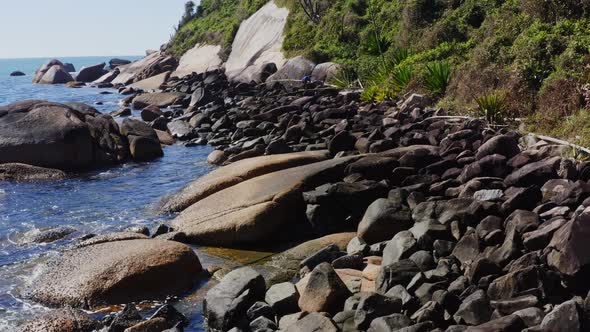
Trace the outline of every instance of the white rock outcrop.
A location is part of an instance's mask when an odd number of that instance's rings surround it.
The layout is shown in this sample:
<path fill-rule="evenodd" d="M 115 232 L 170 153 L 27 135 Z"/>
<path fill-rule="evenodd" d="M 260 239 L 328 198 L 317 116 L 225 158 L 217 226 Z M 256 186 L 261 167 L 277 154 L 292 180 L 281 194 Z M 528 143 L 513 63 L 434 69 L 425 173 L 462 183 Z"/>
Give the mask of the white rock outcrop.
<path fill-rule="evenodd" d="M 194 72 L 199 73 L 217 69 L 221 67 L 223 63 L 222 59 L 218 55 L 222 47 L 218 45 L 198 44 L 195 47 L 188 51 L 181 57 L 177 69 L 172 73 L 171 77 L 183 77 Z"/>
<path fill-rule="evenodd" d="M 111 80 L 114 85 L 119 83 L 124 84 L 128 84 L 132 82 L 138 74 L 142 72 L 146 68 L 161 60 L 163 56 L 161 52 L 154 52 L 141 59 L 126 65 L 119 66 L 118 68 L 120 72 L 115 79 Z"/>
<path fill-rule="evenodd" d="M 281 51 L 282 45 L 284 38 L 283 33 L 289 12 L 287 8 L 280 8 L 272 1 L 270 1 L 249 18 L 242 22 L 232 44 L 232 50 L 228 59 L 225 65 L 226 73 L 229 79 L 248 82 L 252 80 L 258 81 L 262 67 L 266 63 L 275 63 L 278 69 L 282 66 L 286 60 Z"/>

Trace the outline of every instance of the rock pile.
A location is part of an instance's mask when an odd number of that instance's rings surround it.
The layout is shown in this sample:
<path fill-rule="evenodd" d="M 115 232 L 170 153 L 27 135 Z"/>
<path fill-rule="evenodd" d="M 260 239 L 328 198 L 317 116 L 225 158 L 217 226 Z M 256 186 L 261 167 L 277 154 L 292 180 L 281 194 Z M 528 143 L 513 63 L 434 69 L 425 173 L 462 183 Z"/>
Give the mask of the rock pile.
<path fill-rule="evenodd" d="M 347 160 L 344 171 L 314 183 L 316 187 L 294 193 L 303 202 L 282 217 L 305 214 L 307 223 L 317 235 L 356 230 L 356 235 L 344 251 L 331 244 L 301 261 L 295 282 L 277 283 L 262 276 L 255 267 L 244 267 L 230 273 L 208 294 L 204 304 L 206 317 L 211 328 L 238 331 L 522 331 L 583 331 L 589 328 L 590 252 L 585 240 L 590 233 L 590 164 L 561 157 L 563 148 L 539 141 L 525 149 L 525 139 L 515 132 L 491 129 L 481 120 L 446 117 L 440 110 L 427 107 L 428 100 L 420 95 L 412 95 L 397 103 L 362 104 L 350 96 L 319 89 L 306 91 L 304 96 L 283 94 L 282 105 L 263 103 L 273 90 L 244 99 L 217 116 L 207 112 L 215 103 L 197 108 L 195 117 L 208 116 L 211 127 L 196 126 L 198 138 L 213 141 L 231 157 L 241 154 L 246 143 L 255 140 L 265 152 L 273 139 L 282 138 L 288 151 L 326 147 L 335 160 Z M 179 226 L 202 217 L 194 213 L 186 219 L 187 211 L 217 211 L 212 202 L 250 182 L 263 184 L 267 176 L 299 172 L 293 168 L 253 178 L 198 201 L 184 211 L 173 223 Z M 228 236 L 241 237 L 235 226 L 233 235 L 215 231 L 210 234 L 203 233 L 206 223 L 197 221 L 197 236 L 188 239 L 198 243 Z M 257 136 L 245 136 L 244 131 L 267 121 L 273 128 Z M 272 221 L 256 217 L 258 230 L 273 232 L 267 225 Z M 255 121 L 253 126 L 241 125 L 245 121 Z M 329 162 L 309 164 L 303 168 Z"/>

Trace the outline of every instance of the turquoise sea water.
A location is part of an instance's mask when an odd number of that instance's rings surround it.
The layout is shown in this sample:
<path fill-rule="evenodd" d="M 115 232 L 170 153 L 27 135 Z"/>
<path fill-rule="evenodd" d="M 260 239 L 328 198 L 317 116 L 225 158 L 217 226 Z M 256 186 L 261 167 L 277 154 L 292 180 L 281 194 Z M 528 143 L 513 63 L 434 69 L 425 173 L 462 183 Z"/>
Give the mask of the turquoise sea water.
<path fill-rule="evenodd" d="M 164 148 L 164 158 L 148 163 L 128 163 L 109 169 L 102 169 L 79 175 L 67 180 L 50 183 L 36 183 L 20 184 L 0 181 L 0 331 L 11 331 L 18 322 L 47 311 L 45 307 L 23 300 L 19 295 L 19 291 L 31 278 L 39 264 L 50 256 L 59 254 L 59 249 L 70 244 L 70 239 L 88 233 L 97 234 L 121 230 L 132 225 L 145 225 L 152 229 L 169 217 L 157 215 L 154 208 L 162 197 L 177 190 L 193 179 L 208 172 L 210 168 L 205 160 L 211 149 L 207 147 L 186 147 L 177 145 Z M 76 101 L 92 105 L 102 112 L 109 112 L 119 108 L 118 102 L 121 97 L 113 89 L 111 94 L 99 94 L 102 90 L 89 87 L 74 89 L 63 86 L 33 85 L 31 73 L 48 59 L 0 59 L 0 106 L 23 99 L 42 99 L 59 102 Z M 56 226 L 70 226 L 79 230 L 66 239 L 50 244 L 30 244 L 20 243 L 25 233 Z M 181 301 L 176 305 L 191 319 L 191 326 L 186 331 L 202 331 L 202 317 L 198 301 L 192 301 L 188 298 Z M 82 66 L 108 61 L 111 57 L 83 57 L 77 58 L 59 58 L 64 62 L 72 62 L 78 71 Z M 203 265 L 219 263 L 215 258 L 199 253 Z M 24 71 L 28 76 L 20 77 L 9 77 L 9 73 L 15 70 Z M 116 56 L 120 58 L 134 60 L 140 57 Z"/>

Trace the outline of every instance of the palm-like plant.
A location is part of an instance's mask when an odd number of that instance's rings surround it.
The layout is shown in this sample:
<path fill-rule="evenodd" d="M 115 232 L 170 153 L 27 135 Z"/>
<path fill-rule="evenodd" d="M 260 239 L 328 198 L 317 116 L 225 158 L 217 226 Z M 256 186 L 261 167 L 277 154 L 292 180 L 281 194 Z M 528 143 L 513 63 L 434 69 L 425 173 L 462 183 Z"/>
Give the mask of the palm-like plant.
<path fill-rule="evenodd" d="M 501 123 L 503 119 L 506 107 L 506 96 L 505 92 L 501 91 L 493 91 L 495 92 L 486 93 L 482 95 L 475 98 L 476 104 L 477 102 L 479 114 L 484 117 L 489 123 L 494 124 Z"/>
<path fill-rule="evenodd" d="M 433 63 L 426 65 L 426 74 L 424 78 L 425 83 L 425 87 L 431 92 L 436 95 L 443 95 L 446 91 L 450 77 L 451 73 L 451 68 L 448 62 L 437 61 Z"/>

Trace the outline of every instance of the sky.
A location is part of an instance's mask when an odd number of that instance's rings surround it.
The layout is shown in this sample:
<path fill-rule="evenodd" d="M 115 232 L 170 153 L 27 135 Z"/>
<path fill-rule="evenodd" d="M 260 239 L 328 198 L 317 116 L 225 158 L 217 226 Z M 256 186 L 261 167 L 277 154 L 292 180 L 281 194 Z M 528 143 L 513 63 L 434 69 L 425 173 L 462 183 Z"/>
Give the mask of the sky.
<path fill-rule="evenodd" d="M 158 49 L 160 45 L 168 41 L 173 30 L 183 14 L 185 0 L 101 0 L 97 1 L 83 0 L 2 0 L 2 8 L 0 12 L 0 58 L 87 56 L 130 55 L 143 55 L 146 49 Z"/>

